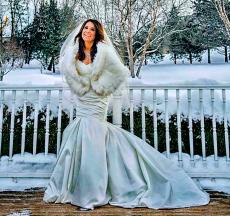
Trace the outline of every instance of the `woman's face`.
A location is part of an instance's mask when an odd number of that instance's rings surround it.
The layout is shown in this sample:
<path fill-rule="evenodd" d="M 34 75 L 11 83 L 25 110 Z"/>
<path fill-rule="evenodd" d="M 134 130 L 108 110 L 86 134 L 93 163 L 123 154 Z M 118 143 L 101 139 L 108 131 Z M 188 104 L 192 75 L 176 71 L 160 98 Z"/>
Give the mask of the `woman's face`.
<path fill-rule="evenodd" d="M 96 33 L 96 29 L 93 23 L 89 21 L 89 22 L 86 23 L 83 29 L 82 34 L 82 39 L 86 42 L 93 42 L 95 38 Z"/>

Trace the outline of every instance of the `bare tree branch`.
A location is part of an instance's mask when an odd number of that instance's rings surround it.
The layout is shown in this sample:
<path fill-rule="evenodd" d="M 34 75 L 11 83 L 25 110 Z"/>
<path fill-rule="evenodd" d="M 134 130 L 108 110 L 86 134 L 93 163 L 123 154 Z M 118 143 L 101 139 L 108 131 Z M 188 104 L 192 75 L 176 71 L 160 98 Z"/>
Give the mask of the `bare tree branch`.
<path fill-rule="evenodd" d="M 226 31 L 229 37 L 230 37 L 230 21 L 228 16 L 226 12 L 225 5 L 225 1 L 223 0 L 213 0 L 213 2 L 217 11 L 219 15 L 219 16 L 223 22 L 226 29 Z"/>

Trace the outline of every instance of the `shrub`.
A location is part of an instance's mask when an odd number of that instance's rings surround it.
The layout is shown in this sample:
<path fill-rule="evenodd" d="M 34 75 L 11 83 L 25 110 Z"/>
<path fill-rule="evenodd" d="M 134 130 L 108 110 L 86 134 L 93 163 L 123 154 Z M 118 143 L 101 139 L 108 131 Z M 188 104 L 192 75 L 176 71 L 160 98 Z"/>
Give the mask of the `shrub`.
<path fill-rule="evenodd" d="M 33 153 L 33 141 L 34 121 L 33 117 L 34 107 L 31 105 L 27 106 L 25 151 Z M 2 155 L 9 155 L 10 128 L 10 120 L 11 114 L 7 106 L 4 104 L 3 115 L 3 125 L 2 148 Z M 15 115 L 14 141 L 13 154 L 20 153 L 21 151 L 21 141 L 23 113 L 23 107 L 19 107 L 16 112 Z M 44 152 L 45 150 L 45 141 L 46 107 L 39 111 L 38 118 L 37 145 L 37 153 Z M 177 114 L 169 115 L 170 150 L 172 152 L 178 152 L 177 123 Z M 57 130 L 58 116 L 50 117 L 49 134 L 49 145 L 48 149 L 49 153 L 56 153 L 57 137 Z M 205 122 L 205 130 L 206 156 L 214 154 L 212 128 L 212 121 L 211 117 L 206 116 L 204 120 Z M 190 154 L 189 137 L 188 118 L 182 115 L 181 116 L 182 146 L 182 152 Z M 158 132 L 158 149 L 161 153 L 166 150 L 165 127 L 165 122 L 159 117 L 163 115 L 159 111 L 157 114 L 158 118 L 157 122 Z M 152 111 L 145 107 L 146 129 L 146 142 L 153 146 L 154 146 L 153 119 L 153 115 Z M 202 155 L 200 120 L 193 120 L 193 130 L 194 154 Z M 219 156 L 226 156 L 224 134 L 224 122 L 217 122 L 217 131 L 218 153 Z M 141 106 L 138 109 L 134 111 L 134 134 L 141 138 L 142 134 L 141 115 Z M 126 130 L 130 131 L 129 118 L 129 112 L 122 112 L 122 127 Z M 61 134 L 64 130 L 69 123 L 69 116 L 67 112 L 62 111 L 62 115 Z M 109 112 L 107 119 L 108 122 L 112 122 L 112 116 Z M 50 116 L 52 116 L 52 112 L 50 110 Z"/>

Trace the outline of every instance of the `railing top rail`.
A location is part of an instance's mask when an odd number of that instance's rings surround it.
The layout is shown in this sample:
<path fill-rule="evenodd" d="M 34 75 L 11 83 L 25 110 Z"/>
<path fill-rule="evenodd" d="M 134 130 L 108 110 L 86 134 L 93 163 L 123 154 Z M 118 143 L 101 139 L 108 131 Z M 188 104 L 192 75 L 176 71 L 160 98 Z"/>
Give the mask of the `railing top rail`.
<path fill-rule="evenodd" d="M 144 89 L 148 90 L 153 89 L 230 89 L 230 83 L 225 83 L 223 84 L 152 84 L 129 84 L 129 89 Z M 32 91 L 37 90 L 59 90 L 64 89 L 62 90 L 67 90 L 69 89 L 68 85 L 57 83 L 59 84 L 39 85 L 27 85 L 27 87 L 24 83 L 23 85 L 7 84 L 1 85 L 1 82 L 0 85 L 0 90 L 7 90 L 5 91 L 15 90 L 19 91 L 28 90 Z"/>
<path fill-rule="evenodd" d="M 224 84 L 157 84 L 153 85 L 149 84 L 130 84 L 129 87 L 131 89 L 230 89 L 230 83 L 226 83 Z"/>
<path fill-rule="evenodd" d="M 19 91 L 26 90 L 33 90 L 31 91 L 38 90 L 55 90 L 68 89 L 70 88 L 66 85 L 58 84 L 40 85 L 30 85 L 26 86 L 25 84 L 19 85 L 12 84 L 9 84 L 5 85 L 0 85 L 0 90 L 15 90 Z"/>

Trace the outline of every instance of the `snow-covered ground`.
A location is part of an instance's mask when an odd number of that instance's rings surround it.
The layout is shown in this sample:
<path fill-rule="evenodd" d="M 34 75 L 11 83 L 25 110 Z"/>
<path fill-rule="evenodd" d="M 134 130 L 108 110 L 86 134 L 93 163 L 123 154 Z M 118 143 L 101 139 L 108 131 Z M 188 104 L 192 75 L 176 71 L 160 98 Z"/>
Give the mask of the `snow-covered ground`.
<path fill-rule="evenodd" d="M 30 216 L 31 214 L 31 210 L 23 210 L 21 211 L 12 213 L 7 215 L 8 216 Z"/>
<path fill-rule="evenodd" d="M 212 58 L 213 64 L 197 63 L 196 61 L 193 65 L 187 64 L 182 64 L 174 65 L 172 61 L 169 61 L 169 56 L 166 56 L 164 61 L 157 64 L 150 63 L 147 65 L 143 66 L 141 73 L 141 79 L 135 78 L 136 79 L 129 78 L 129 85 L 142 84 L 149 84 L 153 85 L 162 84 L 198 84 L 202 85 L 225 84 L 230 86 L 230 63 L 223 63 L 224 57 L 214 50 L 212 53 Z M 45 70 L 41 74 L 40 65 L 38 61 L 32 61 L 30 65 L 26 65 L 21 69 L 11 72 L 4 77 L 4 81 L 0 85 L 6 85 L 10 84 L 17 85 L 24 85 L 28 86 L 33 85 L 57 85 L 66 86 L 63 76 L 59 74 L 53 74 Z M 199 94 L 198 90 L 192 90 L 192 112 L 193 118 L 199 118 Z M 215 110 L 217 117 L 222 116 L 222 99 L 221 90 L 217 90 L 215 93 Z M 180 98 L 181 102 L 180 105 L 181 113 L 187 115 L 188 111 L 187 100 L 187 91 L 180 91 Z M 212 113 L 210 104 L 211 102 L 210 91 L 204 91 L 204 114 L 209 115 Z M 168 109 L 169 113 L 176 113 L 176 99 L 175 101 L 176 94 L 175 90 L 169 91 L 169 96 L 168 100 L 170 105 Z M 57 111 L 58 91 L 52 92 L 51 99 L 51 105 L 52 115 L 57 115 L 58 109 Z M 160 111 L 164 111 L 164 91 L 160 90 L 157 93 L 157 109 Z M 63 103 L 63 109 L 68 110 L 71 101 L 69 92 L 64 92 Z M 151 108 L 153 106 L 152 99 L 152 91 L 148 90 L 145 95 L 145 105 Z M 22 106 L 24 101 L 23 92 L 17 92 L 16 105 L 18 106 Z M 39 106 L 40 108 L 46 105 L 46 92 L 41 92 L 40 97 Z M 134 104 L 136 108 L 140 103 L 140 91 L 134 91 Z M 124 91 L 123 98 L 123 107 L 125 108 L 129 107 L 129 101 L 127 91 Z M 12 97 L 11 92 L 6 92 L 5 99 L 6 104 L 10 105 Z M 35 92 L 28 92 L 28 101 L 33 103 L 35 98 Z M 230 110 L 230 91 L 226 92 L 227 101 L 226 108 Z M 205 60 L 206 53 L 205 52 L 204 58 Z M 109 110 L 112 109 L 110 105 Z M 230 116 L 228 116 L 228 117 L 230 121 Z"/>
<path fill-rule="evenodd" d="M 203 85 L 220 84 L 225 84 L 230 86 L 230 63 L 224 63 L 224 57 L 214 50 L 212 53 L 212 65 L 206 64 L 206 52 L 204 55 L 204 60 L 201 64 L 196 62 L 192 66 L 185 61 L 183 65 L 181 60 L 178 65 L 174 65 L 169 59 L 169 56 L 166 56 L 165 60 L 157 64 L 150 63 L 142 67 L 141 75 L 141 79 L 129 79 L 129 85 L 141 84 L 150 84 L 154 85 L 159 84 L 199 84 Z M 41 74 L 39 62 L 33 60 L 30 65 L 26 65 L 21 69 L 11 72 L 4 77 L 4 81 L 0 83 L 0 85 L 58 85 L 63 85 L 63 77 L 58 74 L 53 74 L 44 70 Z M 40 172 L 47 173 L 51 172 L 56 159 L 55 155 L 44 156 L 44 154 L 38 154 L 34 156 L 27 152 L 24 156 L 14 155 L 12 163 L 8 160 L 8 156 L 2 156 L 0 163 L 0 172 L 3 173 L 8 171 L 15 172 Z M 186 171 L 192 173 L 194 168 L 200 172 L 221 172 L 223 173 L 230 172 L 230 167 L 225 158 L 220 158 L 218 163 L 215 163 L 212 156 L 207 157 L 207 163 L 204 164 L 200 156 L 195 156 L 195 168 L 190 162 L 189 155 L 183 153 L 183 166 Z M 30 179 L 0 178 L 0 190 L 21 190 L 32 187 L 45 187 L 47 183 L 48 179 Z M 225 179 L 199 179 L 200 183 L 204 188 L 222 191 L 230 194 L 230 181 Z M 193 118 L 199 117 L 199 103 L 198 90 L 192 91 L 193 109 Z M 222 115 L 222 103 L 221 92 L 217 91 L 215 95 L 215 110 L 221 121 Z M 175 90 L 169 92 L 169 113 L 175 113 L 176 109 Z M 211 116 L 210 96 L 210 92 L 204 92 L 204 113 Z M 187 98 L 186 91 L 181 91 L 181 112 L 187 115 Z M 56 91 L 51 98 L 51 108 L 53 115 L 57 115 L 57 102 L 58 95 Z M 157 96 L 158 110 L 164 110 L 164 100 L 162 91 L 158 91 Z M 152 92 L 147 91 L 145 96 L 147 105 L 151 108 L 152 104 Z M 136 90 L 134 96 L 135 105 L 140 104 L 140 93 Z M 68 110 L 70 98 L 68 93 L 63 104 L 63 108 Z M 18 106 L 23 104 L 23 94 L 18 94 L 16 102 Z M 44 106 L 46 102 L 46 93 L 41 94 L 40 107 Z M 5 103 L 10 105 L 12 97 L 9 91 L 5 97 Z M 230 93 L 227 91 L 227 110 L 230 110 Z M 33 102 L 34 98 L 34 93 L 28 93 L 28 100 Z M 177 154 L 171 154 L 172 160 L 177 161 Z M 128 106 L 127 100 L 127 96 L 124 96 L 124 107 Z M 228 112 L 228 119 L 230 119 L 230 112 Z"/>
<path fill-rule="evenodd" d="M 52 154 L 48 154 L 46 157 L 42 152 L 34 156 L 30 153 L 25 153 L 25 155 L 15 154 L 12 161 L 8 161 L 8 156 L 2 156 L 0 164 L 0 173 L 14 173 L 14 172 L 22 174 L 25 173 L 32 173 L 36 175 L 40 173 L 45 174 L 50 174 L 54 167 L 56 160 L 56 155 Z M 220 157 L 216 162 L 212 156 L 208 156 L 204 162 L 201 156 L 195 154 L 194 162 L 190 162 L 190 155 L 183 153 L 182 156 L 183 161 L 182 164 L 183 169 L 192 176 L 194 176 L 194 173 L 223 173 L 230 172 L 230 162 L 227 163 L 225 157 Z M 48 182 L 48 178 L 15 178 L 7 177 L 5 178 L 0 178 L 0 191 L 4 191 L 8 190 L 13 191 L 22 191 L 26 189 L 41 187 L 46 187 Z M 230 194 L 230 179 L 212 178 L 196 178 L 196 183 L 206 189 L 210 190 L 214 190 Z M 178 153 L 171 153 L 170 158 L 172 162 L 178 164 Z M 166 152 L 162 153 L 166 155 Z"/>

